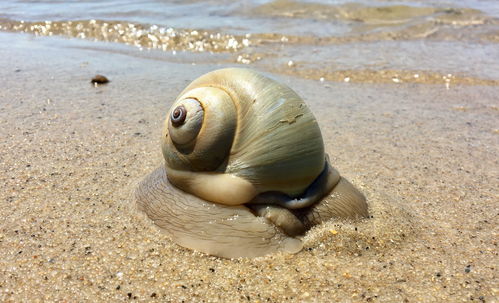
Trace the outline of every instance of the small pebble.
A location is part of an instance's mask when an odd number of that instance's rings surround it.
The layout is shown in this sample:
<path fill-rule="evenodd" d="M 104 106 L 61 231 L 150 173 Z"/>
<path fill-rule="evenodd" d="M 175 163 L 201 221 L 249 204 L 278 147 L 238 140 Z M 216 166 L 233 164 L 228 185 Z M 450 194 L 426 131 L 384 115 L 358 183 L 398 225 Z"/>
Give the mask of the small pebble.
<path fill-rule="evenodd" d="M 471 265 L 467 265 L 465 268 L 465 273 L 470 273 L 471 269 Z"/>
<path fill-rule="evenodd" d="M 105 84 L 109 82 L 109 81 L 106 76 L 101 75 L 97 75 L 95 76 L 91 79 L 91 83 L 96 84 Z"/>

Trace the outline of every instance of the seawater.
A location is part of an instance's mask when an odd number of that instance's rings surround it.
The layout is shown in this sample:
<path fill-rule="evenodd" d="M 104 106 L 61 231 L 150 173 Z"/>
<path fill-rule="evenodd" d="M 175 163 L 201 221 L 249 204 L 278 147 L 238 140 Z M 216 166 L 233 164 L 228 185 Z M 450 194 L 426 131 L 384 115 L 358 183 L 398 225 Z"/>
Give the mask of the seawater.
<path fill-rule="evenodd" d="M 253 66 L 260 69 L 325 81 L 406 83 L 425 83 L 499 85 L 499 5 L 496 0 L 470 1 L 343 1 L 339 0 L 305 1 L 278 0 L 270 1 L 228 1 L 222 0 L 158 1 L 0 1 L 0 31 L 23 32 L 40 36 L 61 36 L 73 39 L 79 39 L 131 46 L 129 53 L 140 51 L 162 59 L 201 63 L 205 62 Z"/>

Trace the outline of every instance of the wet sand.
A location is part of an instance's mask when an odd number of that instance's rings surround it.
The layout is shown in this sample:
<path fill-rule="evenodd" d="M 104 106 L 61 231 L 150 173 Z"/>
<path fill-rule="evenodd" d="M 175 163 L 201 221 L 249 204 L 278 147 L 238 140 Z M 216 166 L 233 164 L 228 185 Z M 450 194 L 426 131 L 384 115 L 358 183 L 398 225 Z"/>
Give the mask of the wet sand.
<path fill-rule="evenodd" d="M 448 89 L 442 84 L 380 84 L 315 81 L 275 74 L 269 75 L 289 85 L 303 97 L 318 119 L 333 166 L 365 193 L 369 201 L 372 218 L 359 222 L 333 221 L 315 228 L 305 236 L 305 249 L 296 255 L 276 255 L 253 259 L 221 259 L 178 247 L 142 216 L 134 213 L 132 193 L 137 182 L 162 162 L 159 141 L 163 117 L 177 94 L 192 80 L 204 73 L 227 65 L 199 65 L 181 64 L 81 48 L 81 42 L 2 33 L 0 37 L 0 138 L 0 172 L 2 221 L 0 225 L 0 301 L 135 301 L 210 302 L 360 302 L 454 302 L 461 301 L 496 302 L 499 291 L 497 272 L 498 197 L 499 111 L 497 86 L 453 85 Z M 112 81 L 96 88 L 89 81 L 96 74 L 103 74 Z"/>

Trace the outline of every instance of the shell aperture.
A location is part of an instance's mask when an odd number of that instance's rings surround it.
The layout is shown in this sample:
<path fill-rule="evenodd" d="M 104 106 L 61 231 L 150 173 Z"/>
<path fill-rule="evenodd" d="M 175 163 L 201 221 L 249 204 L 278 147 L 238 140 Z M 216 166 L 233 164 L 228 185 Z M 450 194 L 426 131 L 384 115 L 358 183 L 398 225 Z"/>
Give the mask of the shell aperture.
<path fill-rule="evenodd" d="M 280 251 L 295 253 L 301 249 L 301 241 L 297 238 L 312 226 L 328 220 L 333 217 L 366 217 L 368 213 L 365 198 L 331 166 L 324 149 L 322 137 L 317 121 L 302 99 L 290 88 L 248 69 L 229 68 L 210 72 L 195 80 L 182 91 L 167 115 L 161 143 L 165 164 L 143 180 L 136 192 L 137 206 L 177 243 L 186 247 L 223 257 L 253 257 Z"/>

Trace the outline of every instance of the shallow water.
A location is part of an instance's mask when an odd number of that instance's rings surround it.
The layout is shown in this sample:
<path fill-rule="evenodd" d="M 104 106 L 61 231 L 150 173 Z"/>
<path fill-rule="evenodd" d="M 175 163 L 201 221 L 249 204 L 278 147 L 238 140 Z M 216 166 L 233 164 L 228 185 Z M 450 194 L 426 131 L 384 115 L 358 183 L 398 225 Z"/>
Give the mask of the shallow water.
<path fill-rule="evenodd" d="M 207 53 L 210 62 L 250 65 L 262 69 L 314 79 L 354 82 L 439 83 L 446 86 L 459 83 L 497 85 L 499 77 L 499 5 L 494 1 L 369 1 L 234 1 L 217 1 L 96 1 L 4 1 L 0 2 L 0 30 L 29 32 L 38 35 L 59 35 L 67 37 L 122 43 L 136 46 L 141 50 L 161 50 L 167 53 L 151 55 L 175 62 L 179 52 Z"/>

